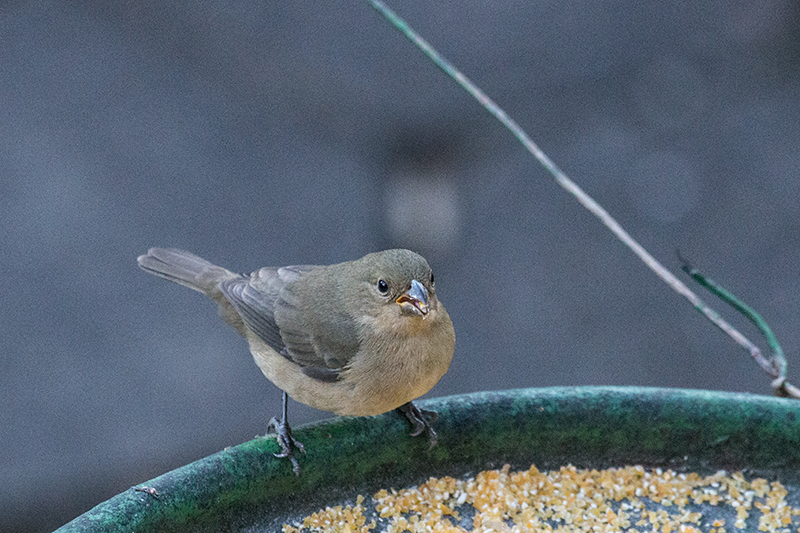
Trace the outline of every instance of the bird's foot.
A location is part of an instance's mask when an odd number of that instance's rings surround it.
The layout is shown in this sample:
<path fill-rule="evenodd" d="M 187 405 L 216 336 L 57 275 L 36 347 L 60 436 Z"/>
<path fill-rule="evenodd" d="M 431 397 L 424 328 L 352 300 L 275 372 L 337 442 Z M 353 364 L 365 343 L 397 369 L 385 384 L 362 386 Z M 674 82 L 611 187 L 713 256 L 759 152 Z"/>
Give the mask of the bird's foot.
<path fill-rule="evenodd" d="M 288 423 L 284 420 L 280 420 L 274 418 L 270 420 L 268 427 L 268 433 L 275 433 L 277 437 L 277 442 L 281 448 L 281 452 L 272 454 L 276 457 L 281 458 L 289 458 L 291 462 L 294 473 L 299 476 L 300 470 L 298 462 L 295 456 L 295 451 L 298 450 L 305 455 L 305 450 L 304 445 L 293 437 L 291 429 Z"/>
<path fill-rule="evenodd" d="M 396 410 L 404 415 L 412 425 L 413 429 L 410 435 L 417 436 L 423 433 L 427 433 L 429 440 L 429 449 L 433 448 L 437 442 L 437 435 L 433 427 L 439 415 L 436 412 L 419 408 L 410 401 L 396 409 Z"/>

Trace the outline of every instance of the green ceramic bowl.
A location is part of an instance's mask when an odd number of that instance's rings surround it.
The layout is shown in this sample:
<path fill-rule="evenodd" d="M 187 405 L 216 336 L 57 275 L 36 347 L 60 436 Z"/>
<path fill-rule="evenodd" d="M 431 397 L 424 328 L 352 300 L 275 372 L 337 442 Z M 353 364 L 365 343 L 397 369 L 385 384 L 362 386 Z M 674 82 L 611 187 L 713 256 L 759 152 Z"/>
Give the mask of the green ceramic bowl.
<path fill-rule="evenodd" d="M 438 445 L 429 451 L 427 439 L 410 437 L 406 419 L 394 413 L 362 418 L 338 418 L 297 428 L 294 435 L 305 445 L 308 454 L 299 456 L 302 473 L 296 478 L 288 461 L 276 459 L 271 453 L 279 450 L 274 438 L 259 438 L 220 452 L 132 488 L 99 505 L 62 527 L 57 532 L 188 531 L 280 531 L 281 526 L 328 505 L 352 502 L 357 494 L 368 496 L 381 489 L 421 483 L 431 476 L 459 476 L 505 465 L 526 469 L 533 463 L 541 470 L 572 464 L 585 469 L 638 464 L 707 473 L 721 469 L 742 471 L 784 483 L 789 489 L 789 501 L 797 501 L 800 488 L 800 402 L 763 396 L 690 390 L 613 387 L 580 387 L 514 390 L 468 394 L 424 401 L 420 405 L 438 412 Z M 157 496 L 135 490 L 144 486 L 157 490 Z"/>

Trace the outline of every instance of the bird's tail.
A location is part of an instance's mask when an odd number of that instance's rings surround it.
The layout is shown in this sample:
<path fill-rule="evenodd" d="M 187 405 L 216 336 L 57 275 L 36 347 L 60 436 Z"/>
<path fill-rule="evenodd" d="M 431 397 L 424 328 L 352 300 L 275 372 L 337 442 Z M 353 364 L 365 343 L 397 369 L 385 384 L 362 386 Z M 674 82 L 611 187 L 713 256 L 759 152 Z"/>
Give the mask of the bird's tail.
<path fill-rule="evenodd" d="M 220 292 L 218 286 L 221 281 L 237 276 L 237 275 L 221 267 L 215 265 L 191 253 L 179 249 L 150 248 L 146 254 L 138 257 L 137 261 L 139 266 L 147 272 L 180 284 L 202 293 L 216 300 Z"/>

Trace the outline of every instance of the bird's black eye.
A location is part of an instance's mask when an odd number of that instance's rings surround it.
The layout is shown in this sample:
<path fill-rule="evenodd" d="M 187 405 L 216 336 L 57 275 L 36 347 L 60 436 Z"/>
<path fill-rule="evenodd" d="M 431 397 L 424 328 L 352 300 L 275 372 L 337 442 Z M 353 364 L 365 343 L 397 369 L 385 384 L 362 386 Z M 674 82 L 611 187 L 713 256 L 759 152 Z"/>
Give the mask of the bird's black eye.
<path fill-rule="evenodd" d="M 381 294 L 385 294 L 388 292 L 389 288 L 387 282 L 382 279 L 378 281 L 377 286 L 378 290 Z"/>
<path fill-rule="evenodd" d="M 430 278 L 430 285 L 433 286 L 434 284 L 434 276 L 432 272 L 431 271 Z"/>

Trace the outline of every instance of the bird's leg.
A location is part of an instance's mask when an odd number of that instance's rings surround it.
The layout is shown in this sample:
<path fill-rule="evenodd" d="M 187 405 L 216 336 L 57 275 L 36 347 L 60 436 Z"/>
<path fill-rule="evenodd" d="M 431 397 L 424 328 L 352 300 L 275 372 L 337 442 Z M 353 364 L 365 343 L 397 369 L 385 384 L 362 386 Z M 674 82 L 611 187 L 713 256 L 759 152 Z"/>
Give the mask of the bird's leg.
<path fill-rule="evenodd" d="M 295 450 L 305 453 L 304 445 L 292 437 L 292 432 L 287 420 L 288 393 L 283 392 L 282 401 L 282 416 L 280 420 L 273 418 L 269 421 L 268 432 L 274 432 L 277 436 L 277 441 L 281 448 L 282 452 L 273 454 L 279 458 L 289 458 L 292 464 L 295 475 L 299 475 L 300 471 L 298 462 L 294 454 Z"/>
<path fill-rule="evenodd" d="M 420 409 L 410 401 L 395 409 L 406 417 L 412 425 L 413 429 L 410 436 L 418 436 L 424 432 L 428 434 L 430 445 L 429 449 L 435 447 L 437 440 L 437 435 L 433 427 L 438 417 L 437 413 L 433 411 Z"/>

